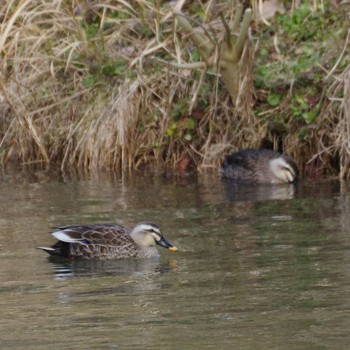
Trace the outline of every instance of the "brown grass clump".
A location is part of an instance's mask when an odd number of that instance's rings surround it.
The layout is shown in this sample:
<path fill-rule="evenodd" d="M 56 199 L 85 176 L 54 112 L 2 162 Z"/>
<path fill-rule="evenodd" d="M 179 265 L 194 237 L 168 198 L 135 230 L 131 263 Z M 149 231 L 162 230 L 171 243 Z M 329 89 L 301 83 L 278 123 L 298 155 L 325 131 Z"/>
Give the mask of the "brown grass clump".
<path fill-rule="evenodd" d="M 55 0 L 44 2 L 25 0 L 12 0 L 0 9 L 0 163 L 17 162 L 23 164 L 58 164 L 61 168 L 76 166 L 86 169 L 104 168 L 117 170 L 147 166 L 164 166 L 184 172 L 190 167 L 203 168 L 217 168 L 225 153 L 239 148 L 258 147 L 267 140 L 273 148 L 285 150 L 303 164 L 310 159 L 325 159 L 322 154 L 328 153 L 333 158 L 339 155 L 343 175 L 349 171 L 350 158 L 346 147 L 348 108 L 347 101 L 340 91 L 348 91 L 348 75 L 347 71 L 329 87 L 325 85 L 324 102 L 331 95 L 342 100 L 331 100 L 329 105 L 315 122 L 305 125 L 305 121 L 295 119 L 288 110 L 293 97 L 292 89 L 277 107 L 266 102 L 270 93 L 268 84 L 260 88 L 254 85 L 257 79 L 252 74 L 261 43 L 257 38 L 270 23 L 253 25 L 253 34 L 246 44 L 240 64 L 240 87 L 236 104 L 233 103 L 215 68 L 220 65 L 220 44 L 224 39 L 225 28 L 220 18 L 224 14 L 228 23 L 234 12 L 234 2 L 193 1 L 189 6 L 184 1 L 168 2 L 139 0 L 118 2 L 110 0 L 89 2 Z M 215 47 L 212 69 L 200 64 L 202 68 L 190 69 L 194 64 L 203 63 L 193 43 L 184 36 L 174 19 L 174 10 L 186 13 L 193 27 L 210 35 Z M 284 132 L 276 132 L 276 120 L 282 120 Z M 300 138 L 300 127 L 307 127 L 308 138 Z M 323 135 L 328 141 L 324 144 L 318 143 L 319 135 Z M 276 52 L 268 49 L 273 60 L 279 50 L 276 44 Z M 317 138 L 317 146 L 312 145 Z"/>
<path fill-rule="evenodd" d="M 331 130 L 329 134 L 324 132 L 320 136 L 320 149 L 313 159 L 321 158 L 326 163 L 329 157 L 333 158 L 338 157 L 340 170 L 339 177 L 349 179 L 350 177 L 350 94 L 350 66 L 349 64 L 341 75 L 337 76 L 334 82 L 327 91 L 327 96 L 329 96 L 330 102 L 321 114 L 322 119 L 328 122 L 327 127 Z"/>
<path fill-rule="evenodd" d="M 166 60 L 188 61 L 195 60 L 195 52 L 188 50 L 175 30 L 172 9 L 157 2 L 154 7 L 147 1 L 122 2 L 106 1 L 83 6 L 80 2 L 64 2 L 57 0 L 48 2 L 12 1 L 2 11 L 0 50 L 2 56 L 0 94 L 2 101 L 0 135 L 0 160 L 3 164 L 14 161 L 24 163 L 59 163 L 62 168 L 71 165 L 77 165 L 89 169 L 105 167 L 111 169 L 136 168 L 144 164 L 166 164 L 174 168 L 181 162 L 196 165 L 213 166 L 218 164 L 218 157 L 229 147 L 234 137 L 239 138 L 242 146 L 250 145 L 257 140 L 256 131 L 251 126 L 254 121 L 252 113 L 252 82 L 250 71 L 252 48 L 246 48 L 240 108 L 233 108 L 227 93 L 222 94 L 218 76 L 201 73 L 184 69 L 172 69 L 168 65 L 159 63 L 158 59 L 165 56 Z M 196 10 L 202 10 L 198 1 Z M 215 28 L 218 34 L 223 28 Z M 182 8 L 181 0 L 177 5 Z M 207 8 L 208 24 L 210 19 Z"/>

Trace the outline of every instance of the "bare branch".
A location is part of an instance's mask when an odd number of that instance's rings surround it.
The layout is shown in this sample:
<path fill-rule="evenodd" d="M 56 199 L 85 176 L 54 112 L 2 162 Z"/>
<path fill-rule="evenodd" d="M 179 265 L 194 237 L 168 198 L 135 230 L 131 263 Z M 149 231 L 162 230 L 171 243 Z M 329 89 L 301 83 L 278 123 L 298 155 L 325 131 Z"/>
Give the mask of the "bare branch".
<path fill-rule="evenodd" d="M 220 11 L 219 15 L 225 29 L 225 39 L 227 43 L 227 47 L 228 46 L 230 50 L 231 48 L 232 44 L 231 40 L 231 37 L 230 28 L 226 21 L 224 16 L 222 12 Z"/>
<path fill-rule="evenodd" d="M 203 62 L 184 63 L 180 63 L 172 61 L 171 62 L 161 59 L 157 57 L 152 57 L 152 59 L 161 63 L 175 68 L 184 69 L 203 69 L 207 67 L 207 65 Z"/>
<path fill-rule="evenodd" d="M 240 20 L 241 17 L 243 12 L 243 8 L 242 4 L 238 4 L 236 8 L 234 19 L 230 24 L 231 33 L 234 33 L 238 31 Z"/>
<path fill-rule="evenodd" d="M 236 47 L 236 52 L 239 57 L 241 55 L 243 50 L 244 44 L 245 43 L 248 31 L 251 21 L 252 15 L 252 11 L 251 9 L 247 9 L 245 12 L 244 17 L 242 23 L 241 29 L 237 40 Z"/>
<path fill-rule="evenodd" d="M 205 35 L 194 28 L 192 26 L 182 13 L 176 10 L 175 14 L 178 21 L 179 26 L 185 31 L 186 35 L 188 35 L 193 42 L 200 53 L 203 59 L 208 60 L 211 54 L 215 47 L 209 35 Z"/>

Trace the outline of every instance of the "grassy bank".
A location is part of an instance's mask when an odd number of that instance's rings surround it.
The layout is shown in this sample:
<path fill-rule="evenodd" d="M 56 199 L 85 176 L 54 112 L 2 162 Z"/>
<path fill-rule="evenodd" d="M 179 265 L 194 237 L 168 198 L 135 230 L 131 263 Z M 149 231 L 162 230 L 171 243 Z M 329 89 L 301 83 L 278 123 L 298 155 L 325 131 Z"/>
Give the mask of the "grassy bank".
<path fill-rule="evenodd" d="M 214 70 L 176 69 L 166 62 L 199 62 L 199 54 L 193 46 L 176 28 L 169 1 L 95 1 L 86 6 L 86 2 L 48 1 L 9 1 L 0 11 L 1 30 L 0 43 L 1 60 L 0 75 L 0 163 L 5 164 L 12 162 L 27 164 L 58 165 L 62 168 L 73 166 L 89 169 L 103 168 L 117 170 L 147 166 L 159 166 L 181 171 L 193 168 L 216 168 L 225 153 L 240 148 L 266 146 L 284 151 L 293 156 L 307 175 L 340 174 L 347 177 L 350 164 L 349 139 L 350 106 L 348 38 L 347 16 L 350 10 L 350 4 L 333 2 L 307 1 L 296 7 L 294 2 L 287 3 L 283 13 L 262 21 L 255 20 L 251 27 L 251 41 L 247 43 L 241 67 L 241 91 L 238 104 L 233 104 L 227 91 Z M 219 19 L 219 12 L 229 15 L 234 5 L 231 1 L 194 2 L 181 8 L 184 13 L 202 24 L 216 41 L 222 40 L 223 26 Z"/>

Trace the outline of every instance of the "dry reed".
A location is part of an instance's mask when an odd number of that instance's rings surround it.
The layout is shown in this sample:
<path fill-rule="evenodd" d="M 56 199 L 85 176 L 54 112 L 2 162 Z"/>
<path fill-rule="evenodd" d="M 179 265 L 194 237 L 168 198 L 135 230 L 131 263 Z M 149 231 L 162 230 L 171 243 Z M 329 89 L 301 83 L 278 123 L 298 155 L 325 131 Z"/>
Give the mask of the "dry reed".
<path fill-rule="evenodd" d="M 237 107 L 233 106 L 218 76 L 206 71 L 197 72 L 172 68 L 160 61 L 193 62 L 197 60 L 191 46 L 175 29 L 171 7 L 143 0 L 127 1 L 96 1 L 92 3 L 56 0 L 46 2 L 26 0 L 19 1 L 11 0 L 0 11 L 0 53 L 2 58 L 0 69 L 0 161 L 3 165 L 9 162 L 51 164 L 59 164 L 62 169 L 69 166 L 77 166 L 87 169 L 105 168 L 118 170 L 146 165 L 165 165 L 175 169 L 184 159 L 198 168 L 217 168 L 224 153 L 240 148 L 258 147 L 263 139 L 269 136 L 269 119 L 254 116 L 254 92 L 252 72 L 255 51 L 252 43 L 246 44 L 241 65 L 241 81 Z M 349 170 L 350 159 L 347 143 L 349 127 L 349 105 L 343 97 L 339 123 L 332 119 L 329 124 L 335 131 L 328 137 L 336 141 L 331 151 L 340 153 L 342 160 L 342 174 Z M 194 6 L 186 8 L 184 1 L 177 1 L 175 6 L 185 11 L 200 7 L 205 14 L 203 28 L 218 40 L 222 40 L 223 27 L 210 14 L 229 9 L 229 4 L 197 1 Z M 284 145 L 299 160 L 298 141 L 289 137 Z M 348 83 L 349 77 L 346 70 L 340 81 Z M 337 95 L 337 88 L 333 87 L 328 93 Z M 175 108 L 185 105 L 177 114 Z M 330 108 L 335 113 L 332 101 Z"/>

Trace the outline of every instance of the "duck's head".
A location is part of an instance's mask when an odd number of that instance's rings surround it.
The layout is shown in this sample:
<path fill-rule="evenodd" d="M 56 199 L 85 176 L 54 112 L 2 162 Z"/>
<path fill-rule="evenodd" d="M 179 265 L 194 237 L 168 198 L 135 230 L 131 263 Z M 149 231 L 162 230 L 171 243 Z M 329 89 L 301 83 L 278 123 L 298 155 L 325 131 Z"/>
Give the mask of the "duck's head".
<path fill-rule="evenodd" d="M 176 251 L 178 249 L 167 241 L 164 237 L 160 229 L 156 224 L 149 222 L 143 222 L 136 225 L 131 232 L 131 236 L 135 243 L 141 247 L 148 247 L 152 246 L 159 245 L 172 251 Z"/>
<path fill-rule="evenodd" d="M 298 168 L 294 160 L 291 158 L 287 156 L 283 155 L 280 156 L 270 160 L 269 163 L 270 168 L 273 174 L 278 180 L 278 182 L 285 183 L 293 183 L 297 182 L 299 174 Z"/>

